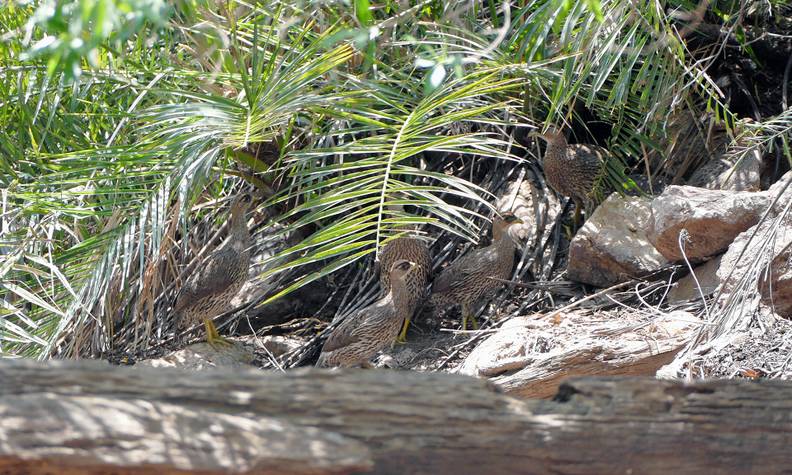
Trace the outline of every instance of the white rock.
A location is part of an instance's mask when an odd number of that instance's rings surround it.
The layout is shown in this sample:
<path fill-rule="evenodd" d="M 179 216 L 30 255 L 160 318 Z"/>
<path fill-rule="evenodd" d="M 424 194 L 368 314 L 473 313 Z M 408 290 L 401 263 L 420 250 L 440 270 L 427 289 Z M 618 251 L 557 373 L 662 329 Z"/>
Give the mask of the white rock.
<path fill-rule="evenodd" d="M 513 236 L 523 242 L 535 237 L 534 235 L 537 229 L 544 229 L 554 222 L 557 215 L 561 210 L 561 204 L 553 193 L 544 193 L 536 187 L 530 177 L 526 176 L 522 181 L 515 180 L 508 184 L 504 193 L 496 202 L 496 208 L 500 212 L 511 211 L 524 223 L 509 230 Z M 546 207 L 546 223 L 537 223 L 537 216 L 544 216 L 544 207 Z"/>
<path fill-rule="evenodd" d="M 260 337 L 252 337 L 246 340 L 246 342 L 251 343 L 269 352 L 274 356 L 279 356 L 296 349 L 302 345 L 302 343 L 299 339 L 282 336 L 267 335 Z"/>
<path fill-rule="evenodd" d="M 760 292 L 762 302 L 774 308 L 775 312 L 785 317 L 792 317 L 792 273 L 790 269 L 792 257 L 792 212 L 784 216 L 769 216 L 761 223 L 749 229 L 737 237 L 724 255 L 718 270 L 718 276 L 723 287 L 721 299 L 725 300 L 740 287 L 741 281 L 745 278 L 750 278 L 742 292 Z M 750 272 L 754 277 L 745 277 Z M 769 273 L 765 272 L 769 266 Z"/>
<path fill-rule="evenodd" d="M 668 301 L 673 304 L 691 300 L 698 300 L 702 298 L 702 293 L 704 297 L 711 295 L 717 291 L 720 281 L 717 274 L 721 258 L 718 256 L 693 269 L 693 274 L 689 274 L 678 281 L 674 284 L 668 295 Z"/>
<path fill-rule="evenodd" d="M 781 239 L 789 242 L 781 251 L 776 254 L 770 264 L 770 268 L 769 277 L 761 280 L 759 284 L 760 292 L 762 296 L 762 302 L 770 306 L 779 314 L 787 318 L 792 317 L 792 241 L 792 232 L 788 226 L 784 234 Z"/>
<path fill-rule="evenodd" d="M 756 224 L 770 202 L 766 193 L 758 192 L 738 192 L 711 190 L 687 186 L 669 186 L 662 194 L 654 199 L 651 205 L 652 217 L 649 222 L 648 237 L 656 249 L 669 261 L 679 261 L 683 259 L 679 244 L 680 231 L 686 231 L 688 239 L 685 245 L 685 253 L 691 262 L 699 262 L 721 253 L 726 250 L 737 235 Z"/>
<path fill-rule="evenodd" d="M 760 191 L 761 187 L 762 160 L 760 155 L 756 153 L 747 156 L 739 162 L 735 164 L 723 158 L 712 160 L 698 169 L 688 181 L 688 185 L 716 190 L 747 191 Z"/>
<path fill-rule="evenodd" d="M 556 393 L 559 383 L 568 376 L 613 374 L 630 375 L 654 375 L 661 366 L 671 361 L 676 353 L 693 337 L 700 325 L 700 320 L 688 312 L 678 311 L 654 317 L 631 312 L 611 313 L 598 315 L 582 312 L 571 312 L 549 317 L 514 317 L 476 347 L 465 360 L 458 371 L 464 374 L 488 378 L 508 394 L 526 398 L 549 397 Z"/>
<path fill-rule="evenodd" d="M 658 269 L 667 264 L 667 260 L 654 248 L 647 238 L 646 229 L 651 218 L 650 207 L 651 200 L 643 197 L 623 197 L 614 193 L 599 206 L 573 239 L 570 245 L 567 275 L 569 279 L 601 287 L 607 287 L 632 278 L 641 276 Z"/>

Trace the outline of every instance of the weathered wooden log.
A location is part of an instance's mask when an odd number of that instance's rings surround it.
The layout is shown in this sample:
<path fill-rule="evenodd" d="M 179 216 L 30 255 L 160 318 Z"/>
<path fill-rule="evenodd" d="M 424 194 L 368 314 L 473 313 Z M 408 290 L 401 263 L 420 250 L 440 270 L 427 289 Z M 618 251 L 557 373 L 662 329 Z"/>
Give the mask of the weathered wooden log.
<path fill-rule="evenodd" d="M 329 371 L 305 369 L 284 373 L 266 373 L 250 370 L 188 372 L 181 370 L 116 367 L 96 362 L 34 362 L 0 361 L 0 474 L 290 473 L 294 474 L 345 473 L 441 474 L 446 473 L 533 473 L 576 474 L 630 473 L 655 474 L 676 473 L 766 474 L 788 471 L 792 466 L 792 382 L 713 381 L 687 385 L 648 378 L 582 378 L 562 384 L 554 400 L 518 400 L 497 391 L 486 381 L 458 375 L 369 370 Z"/>

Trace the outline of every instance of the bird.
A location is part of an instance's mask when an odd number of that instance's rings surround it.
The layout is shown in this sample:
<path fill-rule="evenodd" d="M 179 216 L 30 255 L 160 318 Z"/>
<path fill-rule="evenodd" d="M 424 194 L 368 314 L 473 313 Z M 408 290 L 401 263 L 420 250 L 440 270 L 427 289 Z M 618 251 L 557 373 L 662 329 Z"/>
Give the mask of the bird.
<path fill-rule="evenodd" d="M 378 352 L 392 344 L 397 336 L 408 313 L 411 298 L 407 282 L 417 267 L 417 263 L 401 259 L 393 263 L 389 270 L 391 287 L 388 293 L 371 305 L 352 314 L 343 320 L 332 332 L 322 347 L 316 367 L 353 367 L 358 366 L 371 367 L 369 360 Z"/>
<path fill-rule="evenodd" d="M 575 204 L 575 211 L 572 224 L 577 228 L 580 223 L 581 210 L 585 210 L 587 218 L 602 199 L 597 192 L 598 182 L 604 178 L 606 160 L 610 155 L 607 149 L 594 145 L 584 144 L 568 144 L 564 135 L 557 127 L 551 126 L 546 132 L 542 133 L 533 132 L 531 135 L 544 139 L 547 143 L 543 160 L 543 168 L 546 179 L 551 188 L 561 195 L 569 197 Z"/>
<path fill-rule="evenodd" d="M 396 341 L 405 342 L 408 328 L 412 317 L 427 297 L 427 285 L 431 275 L 431 268 L 432 264 L 428 247 L 424 241 L 410 236 L 403 236 L 387 242 L 380 253 L 380 284 L 383 294 L 390 292 L 391 284 L 390 273 L 382 269 L 391 269 L 394 263 L 399 260 L 408 260 L 415 263 L 416 267 L 410 274 L 406 282 L 409 300 L 407 313 L 402 330 Z"/>
<path fill-rule="evenodd" d="M 501 281 L 494 279 L 508 279 L 512 271 L 516 246 L 508 231 L 512 225 L 522 224 L 521 220 L 510 212 L 493 218 L 492 229 L 492 241 L 489 246 L 468 252 L 445 268 L 433 283 L 431 300 L 434 305 L 441 306 L 462 304 L 462 329 L 467 330 L 467 321 L 471 319 L 474 330 L 479 328 L 472 313 L 472 305 L 488 292 L 502 285 Z"/>
<path fill-rule="evenodd" d="M 204 264 L 191 274 L 179 291 L 174 308 L 175 313 L 179 316 L 179 326 L 183 328 L 202 321 L 205 327 L 207 343 L 216 348 L 230 343 L 220 336 L 213 322 L 212 318 L 226 311 L 232 298 L 237 294 L 247 279 L 250 262 L 251 239 L 245 216 L 252 203 L 252 195 L 243 192 L 235 198 L 230 207 L 230 223 L 229 238 L 207 258 Z"/>

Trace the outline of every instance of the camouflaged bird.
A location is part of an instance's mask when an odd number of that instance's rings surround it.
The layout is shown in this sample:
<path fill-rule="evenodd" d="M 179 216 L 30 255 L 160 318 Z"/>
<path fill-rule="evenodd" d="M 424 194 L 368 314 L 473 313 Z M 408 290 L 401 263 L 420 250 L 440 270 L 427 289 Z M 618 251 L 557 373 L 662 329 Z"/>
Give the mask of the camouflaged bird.
<path fill-rule="evenodd" d="M 394 263 L 400 260 L 407 260 L 416 264 L 415 268 L 409 275 L 406 282 L 409 299 L 408 310 L 402 330 L 397 339 L 400 343 L 406 341 L 406 335 L 411 319 L 427 297 L 427 287 L 431 273 L 431 260 L 428 247 L 424 241 L 413 237 L 400 237 L 390 241 L 384 246 L 380 255 L 380 284 L 383 294 L 387 294 L 390 290 L 390 272 L 383 271 L 383 269 L 391 269 Z"/>
<path fill-rule="evenodd" d="M 606 160 L 609 156 L 609 152 L 605 149 L 596 145 L 580 144 L 568 144 L 562 132 L 554 127 L 550 127 L 544 134 L 532 134 L 545 140 L 547 144 L 543 160 L 543 166 L 545 177 L 551 188 L 561 195 L 569 197 L 575 204 L 574 225 L 579 226 L 581 209 L 585 210 L 587 219 L 602 199 L 595 190 L 599 182 L 604 178 Z"/>
<path fill-rule="evenodd" d="M 472 313 L 472 305 L 490 291 L 501 286 L 502 282 L 489 278 L 507 279 L 511 276 L 516 245 L 508 231 L 511 226 L 523 223 L 511 213 L 504 213 L 502 217 L 494 216 L 492 227 L 492 243 L 487 247 L 470 251 L 445 268 L 433 282 L 431 299 L 434 304 L 441 306 L 458 304 L 462 306 L 462 330 L 467 329 L 467 321 L 471 320 L 474 329 L 479 328 Z"/>
<path fill-rule="evenodd" d="M 203 320 L 206 331 L 206 339 L 209 345 L 216 346 L 229 343 L 218 334 L 212 318 L 228 310 L 230 301 L 239 291 L 247 279 L 250 262 L 250 254 L 251 240 L 245 215 L 252 202 L 252 195 L 245 193 L 239 196 L 232 202 L 229 237 L 187 280 L 178 293 L 174 309 L 179 318 L 179 328 L 186 328 Z"/>
<path fill-rule="evenodd" d="M 409 311 L 410 297 L 407 282 L 411 274 L 417 267 L 415 263 L 405 260 L 398 260 L 390 268 L 390 291 L 375 303 L 348 316 L 334 329 L 324 344 L 316 366 L 321 367 L 337 366 L 344 367 L 352 367 L 357 366 L 370 367 L 369 360 L 381 350 L 393 344 Z"/>

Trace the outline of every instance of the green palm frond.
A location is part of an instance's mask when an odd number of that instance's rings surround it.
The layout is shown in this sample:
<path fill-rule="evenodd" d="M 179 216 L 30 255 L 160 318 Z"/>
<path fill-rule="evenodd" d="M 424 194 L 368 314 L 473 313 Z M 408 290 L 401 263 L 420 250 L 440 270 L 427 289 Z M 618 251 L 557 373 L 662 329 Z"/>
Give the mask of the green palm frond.
<path fill-rule="evenodd" d="M 285 160 L 292 186 L 288 191 L 273 199 L 273 203 L 288 202 L 296 203 L 277 221 L 296 219 L 290 228 L 319 228 L 298 245 L 286 249 L 269 259 L 272 266 L 262 277 L 322 261 L 330 261 L 318 271 L 310 272 L 266 301 L 272 300 L 343 267 L 372 252 L 377 252 L 382 242 L 418 224 L 430 224 L 468 239 L 476 239 L 476 227 L 470 217 L 477 214 L 463 206 L 450 204 L 441 197 L 452 195 L 471 203 L 481 203 L 490 207 L 487 192 L 464 179 L 417 166 L 415 162 L 426 152 L 446 152 L 468 157 L 520 160 L 509 151 L 509 144 L 485 128 L 480 131 L 450 132 L 454 127 L 497 122 L 497 114 L 513 107 L 514 102 L 492 98 L 519 87 L 520 81 L 513 78 L 500 78 L 497 72 L 475 72 L 457 80 L 446 82 L 426 96 L 418 95 L 400 103 L 394 101 L 392 90 L 379 88 L 374 84 L 361 83 L 364 94 L 355 94 L 329 108 L 315 109 L 320 113 L 352 125 L 329 133 L 335 143 L 344 143 L 330 148 L 315 148 L 292 152 Z M 406 214 L 400 210 L 404 206 L 414 207 L 418 214 Z"/>
<path fill-rule="evenodd" d="M 222 160 L 222 168 L 229 167 L 229 150 L 272 139 L 283 133 L 292 118 L 311 107 L 327 105 L 336 98 L 331 91 L 322 91 L 321 81 L 328 72 L 349 59 L 353 50 L 346 44 L 325 51 L 321 49 L 323 37 L 314 35 L 306 42 L 306 35 L 297 33 L 298 44 L 265 43 L 270 47 L 259 68 L 255 86 L 250 78 L 234 74 L 215 75 L 214 80 L 238 94 L 226 97 L 196 91 L 161 88 L 147 90 L 151 99 L 168 97 L 177 102 L 150 105 L 134 116 L 117 117 L 135 129 L 137 143 L 112 148 L 92 147 L 60 154 L 40 154 L 42 167 L 35 181 L 19 184 L 7 197 L 13 203 L 28 203 L 27 213 L 52 217 L 67 215 L 75 222 L 68 233 L 73 244 L 53 259 L 48 278 L 44 282 L 37 277 L 45 271 L 25 263 L 21 256 L 7 271 L 7 277 L 0 285 L 34 304 L 30 311 L 15 310 L 14 319 L 36 323 L 26 330 L 31 336 L 15 350 L 22 354 L 46 356 L 55 353 L 80 354 L 82 344 L 92 348 L 107 348 L 112 335 L 104 334 L 103 315 L 113 314 L 119 310 L 106 308 L 105 296 L 115 278 L 120 278 L 127 295 L 140 292 L 145 284 L 142 273 L 150 261 L 157 259 L 174 195 L 182 205 L 182 211 L 172 219 L 184 219 L 191 204 L 209 182 L 218 177 L 215 167 Z M 15 250 L 31 248 L 39 235 L 15 242 Z M 49 296 L 47 300 L 30 298 L 43 293 Z M 85 335 L 87 341 L 75 340 L 74 335 Z M 178 77 L 164 84 L 177 85 Z M 89 220 L 89 226 L 82 226 L 80 220 Z"/>
<path fill-rule="evenodd" d="M 261 280 L 277 276 L 289 282 L 265 297 L 269 301 L 378 252 L 383 243 L 405 232 L 440 234 L 442 239 L 476 240 L 500 185 L 482 179 L 482 168 L 499 171 L 503 161 L 520 162 L 527 152 L 519 148 L 517 129 L 551 121 L 581 130 L 588 120 L 606 124 L 609 132 L 597 136 L 616 158 L 605 177 L 620 191 L 633 184 L 625 175 L 640 171 L 649 152 L 660 154 L 666 126 L 674 111 L 703 103 L 728 127 L 735 122 L 717 88 L 689 50 L 670 10 L 686 7 L 677 1 L 658 6 L 621 0 L 537 0 L 516 8 L 506 1 L 481 5 L 463 0 L 369 3 L 277 1 L 205 7 L 199 1 L 174 4 L 167 25 L 136 9 L 128 25 L 118 14 L 108 31 L 90 31 L 91 21 L 75 20 L 66 38 L 87 37 L 85 48 L 65 40 L 32 54 L 31 45 L 69 22 L 49 26 L 31 19 L 39 4 L 8 3 L 0 8 L 0 201 L 0 354 L 32 356 L 99 354 L 120 341 L 114 329 L 116 322 L 137 346 L 162 340 L 170 327 L 151 324 L 155 316 L 167 320 L 171 286 L 151 287 L 155 268 L 173 278 L 196 255 L 191 238 L 218 225 L 222 198 L 236 191 L 240 178 L 260 189 L 267 213 L 281 234 L 307 236 L 268 259 Z M 783 115 L 748 129 L 735 155 L 770 146 L 788 149 L 788 117 Z M 69 0 L 64 6 L 97 5 L 93 0 Z M 113 5 L 141 5 L 147 2 L 120 0 Z M 53 10 L 66 19 L 70 9 Z M 30 25 L 32 42 L 23 41 Z"/>

